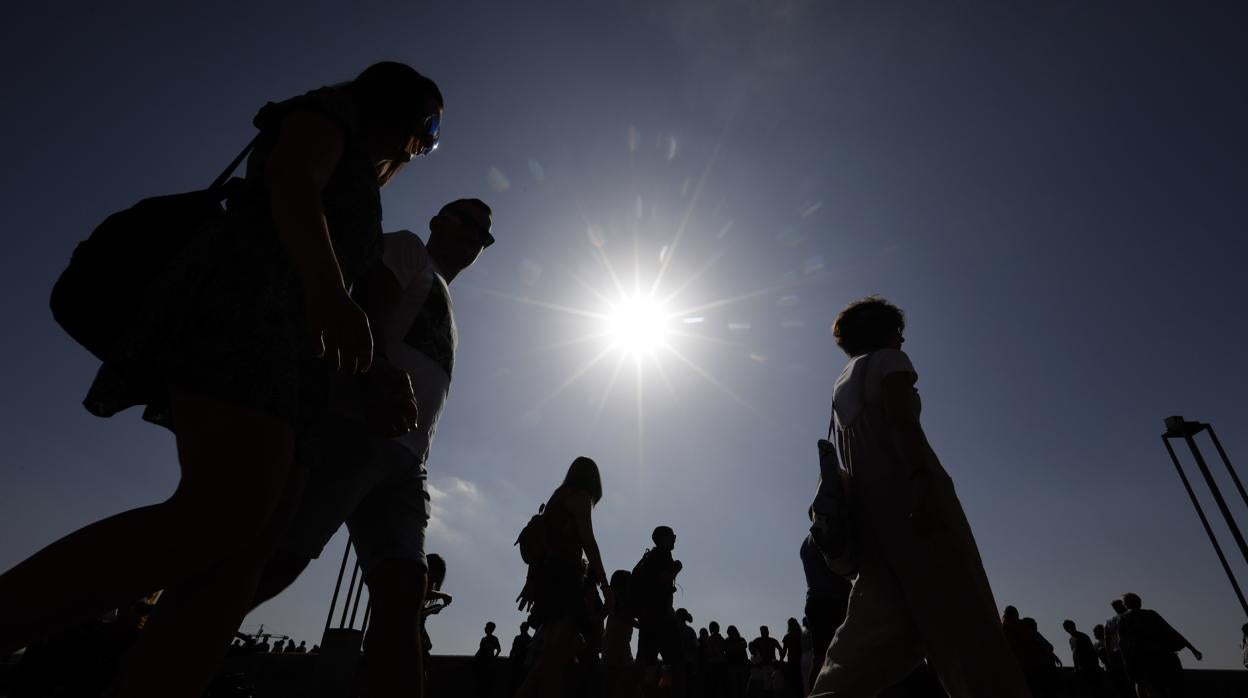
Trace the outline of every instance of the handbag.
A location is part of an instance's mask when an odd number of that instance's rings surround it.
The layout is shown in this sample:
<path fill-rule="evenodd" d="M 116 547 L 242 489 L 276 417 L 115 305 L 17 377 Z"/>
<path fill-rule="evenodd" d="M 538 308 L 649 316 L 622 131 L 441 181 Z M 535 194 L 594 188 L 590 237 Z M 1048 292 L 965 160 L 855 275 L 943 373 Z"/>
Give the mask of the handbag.
<path fill-rule="evenodd" d="M 859 541 L 854 532 L 851 489 L 852 480 L 840 461 L 836 444 L 832 440 L 835 424 L 835 403 L 834 399 L 827 438 L 817 441 L 820 474 L 817 486 L 815 499 L 810 508 L 812 521 L 808 535 L 821 554 L 829 568 L 838 575 L 847 578 L 856 576 L 859 566 Z M 864 382 L 860 397 L 863 410 L 866 405 L 866 381 L 870 358 L 870 353 L 864 359 L 863 372 Z"/>
<path fill-rule="evenodd" d="M 88 238 L 77 245 L 66 268 L 52 287 L 50 306 L 54 319 L 72 338 L 102 361 L 109 356 L 116 341 L 133 319 L 151 282 L 203 224 L 225 214 L 224 201 L 241 180 L 230 177 L 254 147 L 258 139 L 257 134 L 207 189 L 144 199 L 129 208 L 112 214 L 96 227 Z"/>

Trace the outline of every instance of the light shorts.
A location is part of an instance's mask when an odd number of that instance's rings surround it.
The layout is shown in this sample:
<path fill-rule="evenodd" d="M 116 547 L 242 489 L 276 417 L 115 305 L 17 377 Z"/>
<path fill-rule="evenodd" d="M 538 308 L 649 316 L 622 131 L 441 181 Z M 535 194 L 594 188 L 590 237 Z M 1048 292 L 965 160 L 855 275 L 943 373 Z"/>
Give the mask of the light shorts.
<path fill-rule="evenodd" d="M 379 562 L 390 559 L 414 560 L 427 569 L 424 548 L 425 534 L 430 515 L 430 499 L 426 486 L 426 473 L 423 465 L 411 451 L 399 441 L 373 435 L 361 422 L 331 415 L 316 436 L 318 453 L 314 463 L 310 467 L 301 502 L 280 546 L 282 551 L 304 558 L 316 558 L 345 521 L 366 580 Z"/>

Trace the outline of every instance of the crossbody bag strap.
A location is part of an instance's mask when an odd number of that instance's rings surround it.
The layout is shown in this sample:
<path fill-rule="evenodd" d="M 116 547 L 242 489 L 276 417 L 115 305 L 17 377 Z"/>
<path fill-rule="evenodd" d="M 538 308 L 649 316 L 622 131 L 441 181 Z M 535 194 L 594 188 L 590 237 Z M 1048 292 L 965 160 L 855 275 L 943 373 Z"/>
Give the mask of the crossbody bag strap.
<path fill-rule="evenodd" d="M 258 133 L 243 149 L 212 183 L 209 188 L 210 191 L 219 191 L 230 178 L 241 163 L 252 151 L 260 138 L 260 134 Z"/>

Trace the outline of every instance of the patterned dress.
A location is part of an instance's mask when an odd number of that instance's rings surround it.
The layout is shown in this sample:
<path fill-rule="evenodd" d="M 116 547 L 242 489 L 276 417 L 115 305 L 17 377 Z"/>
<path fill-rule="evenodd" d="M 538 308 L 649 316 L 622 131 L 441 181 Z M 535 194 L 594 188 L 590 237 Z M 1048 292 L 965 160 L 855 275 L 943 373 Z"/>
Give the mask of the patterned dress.
<path fill-rule="evenodd" d="M 144 419 L 173 429 L 168 393 L 174 388 L 265 412 L 298 429 L 317 419 L 326 407 L 329 368 L 313 354 L 313 340 L 305 325 L 301 284 L 272 222 L 268 192 L 263 184 L 264 164 L 286 116 L 296 110 L 323 113 L 343 128 L 345 150 L 321 197 L 334 250 L 347 285 L 380 258 L 382 249 L 380 193 L 353 102 L 343 88 L 327 87 L 261 109 L 254 122 L 261 133 L 248 163 L 245 185 L 228 202 L 228 214 L 205 225 L 151 283 L 138 313 L 100 369 L 83 404 L 96 416 L 107 417 L 134 405 L 145 405 Z"/>

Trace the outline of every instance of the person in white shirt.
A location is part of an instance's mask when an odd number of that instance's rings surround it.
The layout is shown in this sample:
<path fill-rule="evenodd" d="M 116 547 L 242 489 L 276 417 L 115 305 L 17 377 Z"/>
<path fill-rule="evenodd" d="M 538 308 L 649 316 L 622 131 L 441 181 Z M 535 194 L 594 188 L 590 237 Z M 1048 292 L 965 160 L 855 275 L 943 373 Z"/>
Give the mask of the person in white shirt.
<path fill-rule="evenodd" d="M 428 569 L 423 545 L 430 512 L 426 465 L 431 443 L 451 382 L 458 339 L 449 284 L 493 242 L 491 209 L 478 199 L 464 199 L 445 205 L 431 221 L 428 244 L 407 230 L 384 235 L 383 265 L 352 290 L 372 319 L 376 353 L 373 369 L 364 378 L 338 380 L 331 391 L 331 415 L 312 438 L 308 481 L 285 538 L 268 564 L 254 603 L 258 605 L 290 585 L 345 521 L 370 593 L 372 608 L 366 641 L 365 695 L 421 695 L 420 618 Z"/>
<path fill-rule="evenodd" d="M 920 400 L 914 386 L 919 376 L 903 350 L 904 315 L 900 309 L 876 296 L 850 304 L 837 318 L 832 333 L 850 360 L 835 384 L 833 405 L 839 455 L 849 474 L 859 546 L 859 572 L 851 590 L 846 617 L 834 636 L 809 697 L 814 698 L 873 696 L 905 678 L 926 658 L 948 694 L 957 698 L 1029 698 L 1029 692 L 997 619 L 998 611 L 973 535 L 950 479 L 927 440 L 919 420 Z"/>

